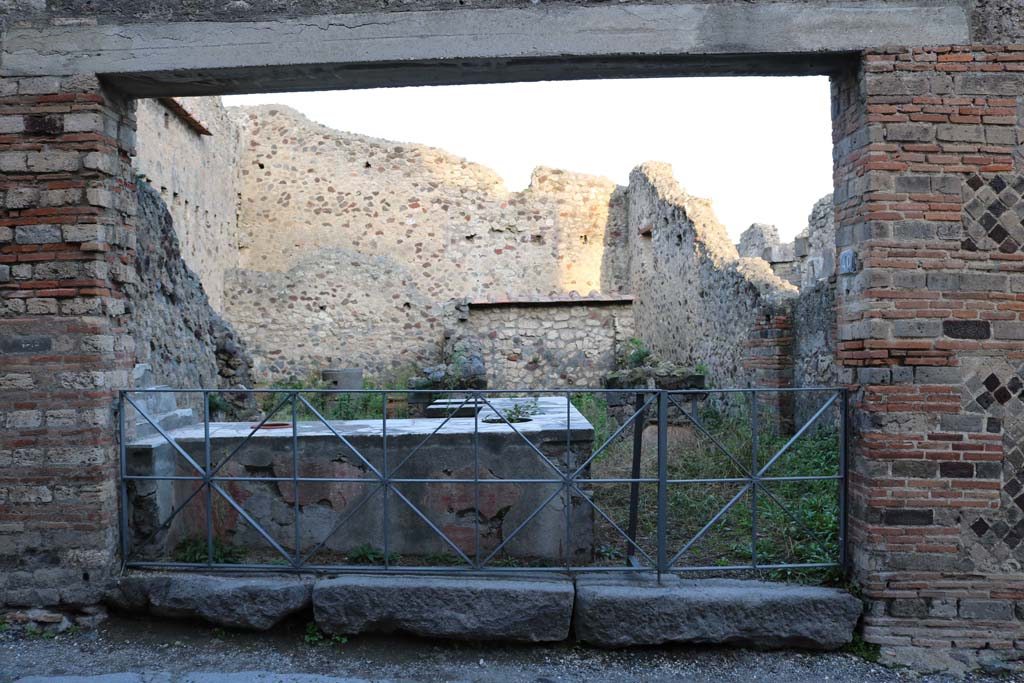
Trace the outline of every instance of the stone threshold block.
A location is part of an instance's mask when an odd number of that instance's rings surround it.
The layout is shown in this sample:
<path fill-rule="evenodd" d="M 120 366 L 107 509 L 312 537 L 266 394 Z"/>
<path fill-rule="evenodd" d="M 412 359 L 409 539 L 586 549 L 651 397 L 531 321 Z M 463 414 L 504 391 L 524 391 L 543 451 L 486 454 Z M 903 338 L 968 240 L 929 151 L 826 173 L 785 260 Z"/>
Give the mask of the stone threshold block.
<path fill-rule="evenodd" d="M 160 617 L 200 619 L 223 627 L 251 630 L 268 630 L 288 616 L 309 608 L 312 590 L 312 579 L 292 576 L 216 576 L 180 573 L 165 574 L 141 572 L 121 577 L 104 598 L 111 607 L 123 611 Z"/>
<path fill-rule="evenodd" d="M 569 578 L 514 578 L 504 579 L 461 577 L 349 575 L 316 581 L 313 591 L 313 604 L 316 623 L 326 634 L 353 635 L 366 632 L 403 632 L 434 638 L 536 642 L 565 640 L 569 634 L 574 598 L 574 584 Z"/>
<path fill-rule="evenodd" d="M 574 622 L 575 637 L 580 641 L 604 647 L 616 647 L 670 643 L 731 644 L 762 648 L 796 647 L 820 650 L 836 649 L 850 641 L 862 609 L 861 601 L 839 589 L 726 579 L 682 580 L 676 577 L 663 577 L 661 585 L 645 577 L 623 578 L 580 577 L 577 582 Z"/>

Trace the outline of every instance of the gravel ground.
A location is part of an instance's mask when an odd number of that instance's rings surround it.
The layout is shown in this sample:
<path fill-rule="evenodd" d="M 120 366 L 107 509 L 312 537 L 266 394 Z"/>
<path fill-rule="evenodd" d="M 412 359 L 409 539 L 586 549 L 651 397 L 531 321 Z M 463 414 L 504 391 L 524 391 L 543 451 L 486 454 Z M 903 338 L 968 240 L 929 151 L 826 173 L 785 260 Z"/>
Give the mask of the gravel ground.
<path fill-rule="evenodd" d="M 776 683 L 866 683 L 897 682 L 934 683 L 963 680 L 979 683 L 1024 679 L 992 678 L 980 676 L 956 679 L 946 676 L 920 676 L 904 670 L 889 669 L 846 654 L 818 654 L 790 651 L 768 653 L 734 649 L 668 647 L 607 651 L 570 644 L 521 646 L 446 642 L 391 636 L 362 636 L 343 643 L 308 644 L 304 638 L 305 622 L 293 621 L 265 634 L 227 632 L 198 623 L 112 618 L 97 630 L 45 639 L 8 631 L 0 634 L 0 683 L 9 683 L 28 676 L 102 676 L 113 683 L 112 673 L 168 673 L 161 681 L 289 681 L 289 674 L 313 674 L 350 679 L 410 683 L 462 682 L 595 683 L 745 683 L 760 681 Z M 234 676 L 213 676 L 209 673 L 250 672 Z M 141 680 L 134 675 L 120 680 Z M 292 680 L 315 680 L 300 676 Z M 208 672 L 197 678 L 194 672 Z"/>

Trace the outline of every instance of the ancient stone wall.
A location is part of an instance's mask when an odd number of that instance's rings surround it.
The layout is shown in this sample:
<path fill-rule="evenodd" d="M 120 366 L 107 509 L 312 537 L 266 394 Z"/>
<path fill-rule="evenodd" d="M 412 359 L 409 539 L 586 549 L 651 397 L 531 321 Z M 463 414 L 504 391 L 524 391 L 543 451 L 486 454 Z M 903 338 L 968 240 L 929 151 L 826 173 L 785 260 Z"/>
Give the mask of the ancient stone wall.
<path fill-rule="evenodd" d="M 579 298 L 556 298 L 495 302 L 462 302 L 446 315 L 447 334 L 453 337 L 470 337 L 479 340 L 490 386 L 497 389 L 504 388 L 553 389 L 563 387 L 601 388 L 609 372 L 614 369 L 627 341 L 634 336 L 632 296 Z"/>
<path fill-rule="evenodd" d="M 211 134 L 205 135 L 172 109 L 157 100 L 138 100 L 137 105 L 138 146 L 134 164 L 136 173 L 158 191 L 170 211 L 185 262 L 199 277 L 215 310 L 223 311 L 225 272 L 238 264 L 235 236 L 240 189 L 239 176 L 240 140 L 238 130 L 217 98 L 180 98 L 178 103 Z"/>
<path fill-rule="evenodd" d="M 741 258 L 711 210 L 709 201 L 690 196 L 679 186 L 667 164 L 647 163 L 632 171 L 628 193 L 628 234 L 630 245 L 630 272 L 637 334 L 661 357 L 682 365 L 706 364 L 711 384 L 718 387 L 744 387 L 756 384 L 756 377 L 744 367 L 749 332 L 758 324 L 758 318 L 765 308 L 780 305 L 796 296 L 797 288 L 777 277 L 763 259 Z"/>
<path fill-rule="evenodd" d="M 272 377 L 301 376 L 323 366 L 361 367 L 378 376 L 406 365 L 439 361 L 442 305 L 452 299 L 527 298 L 614 291 L 624 287 L 624 208 L 615 184 L 606 179 L 541 168 L 536 170 L 528 190 L 509 193 L 494 172 L 436 149 L 343 133 L 313 123 L 286 107 L 266 106 L 235 111 L 244 139 L 239 237 L 240 268 L 228 274 L 226 287 L 237 294 L 226 302 L 225 314 L 251 344 L 260 372 Z"/>
<path fill-rule="evenodd" d="M 740 256 L 764 259 L 779 277 L 801 288 L 811 287 L 821 279 L 829 277 L 835 272 L 835 241 L 834 210 L 831 193 L 816 202 L 808 219 L 808 224 L 795 238 L 793 242 L 782 243 L 775 225 L 754 224 L 742 233 L 737 248 Z"/>
<path fill-rule="evenodd" d="M 191 271 L 181 253 L 177 231 L 170 211 L 157 191 L 145 183 L 139 183 L 137 192 L 138 212 L 136 222 L 135 278 L 127 291 L 128 330 L 135 343 L 135 362 L 149 365 L 154 383 L 178 389 L 199 388 L 226 388 L 241 385 L 251 388 L 250 363 L 242 343 L 232 329 L 211 307 L 199 277 Z M 197 406 L 197 395 L 190 395 L 181 405 Z"/>
<path fill-rule="evenodd" d="M 835 282 L 834 278 L 820 280 L 815 284 L 802 288 L 793 305 L 792 321 L 793 329 L 793 387 L 834 387 L 839 385 L 839 374 L 835 359 L 836 350 Z M 827 398 L 825 394 L 815 392 L 811 394 L 797 393 L 794 398 L 795 424 L 799 427 L 808 421 Z M 823 420 L 822 425 L 836 425 L 835 420 Z"/>
<path fill-rule="evenodd" d="M 799 285 L 803 289 L 813 287 L 820 281 L 832 277 L 835 273 L 835 230 L 833 196 L 830 194 L 816 202 L 808 219 L 808 226 L 794 239 L 794 255 L 799 263 L 800 278 Z"/>

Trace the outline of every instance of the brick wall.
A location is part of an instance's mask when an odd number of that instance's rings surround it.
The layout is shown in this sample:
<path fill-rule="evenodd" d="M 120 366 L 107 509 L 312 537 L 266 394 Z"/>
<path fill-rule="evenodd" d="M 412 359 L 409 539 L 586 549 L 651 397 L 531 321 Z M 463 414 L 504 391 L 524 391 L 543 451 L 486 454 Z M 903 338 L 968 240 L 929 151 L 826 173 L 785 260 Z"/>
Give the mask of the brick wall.
<path fill-rule="evenodd" d="M 129 107 L 104 91 L 95 78 L 0 79 L 0 360 L 0 602 L 14 605 L 77 604 L 96 602 L 116 553 L 116 472 L 113 388 L 125 385 L 133 351 L 131 340 L 125 335 L 123 287 L 132 278 L 133 206 L 129 153 L 133 145 L 134 122 Z"/>
<path fill-rule="evenodd" d="M 765 307 L 758 312 L 747 333 L 746 349 L 742 363 L 750 386 L 767 389 L 793 387 L 794 344 L 792 314 L 794 301 L 790 299 L 778 305 Z M 778 392 L 765 392 L 758 397 L 767 409 L 766 414 L 775 428 L 788 434 L 794 425 L 794 403 L 792 393 Z"/>
<path fill-rule="evenodd" d="M 960 668 L 1021 657 L 1024 644 L 1022 506 L 1016 502 L 1021 488 L 1024 336 L 1024 204 L 1018 198 L 1024 187 L 1020 158 L 1022 94 L 1024 90 L 1024 46 L 873 51 L 865 55 L 860 71 L 834 80 L 837 249 L 854 272 L 840 276 L 838 288 L 839 359 L 843 380 L 853 385 L 856 434 L 851 485 L 853 570 L 871 605 L 864 637 L 883 646 L 886 658 Z M 921 655 L 921 647 L 945 648 Z"/>

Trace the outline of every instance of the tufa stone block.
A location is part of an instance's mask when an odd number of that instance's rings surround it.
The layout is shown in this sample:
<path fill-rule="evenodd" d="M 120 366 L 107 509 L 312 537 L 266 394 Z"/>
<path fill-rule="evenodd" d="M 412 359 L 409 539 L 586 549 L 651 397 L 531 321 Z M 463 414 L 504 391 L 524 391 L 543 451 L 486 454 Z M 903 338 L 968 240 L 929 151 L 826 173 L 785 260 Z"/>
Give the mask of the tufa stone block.
<path fill-rule="evenodd" d="M 990 323 L 987 321 L 965 320 L 946 320 L 942 322 L 942 334 L 948 337 L 962 339 L 988 339 L 991 335 Z"/>

